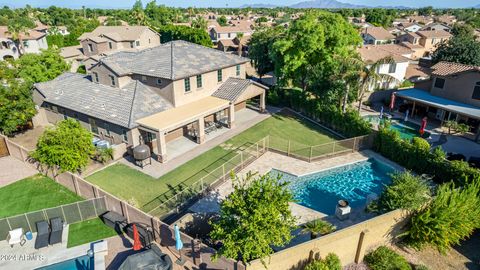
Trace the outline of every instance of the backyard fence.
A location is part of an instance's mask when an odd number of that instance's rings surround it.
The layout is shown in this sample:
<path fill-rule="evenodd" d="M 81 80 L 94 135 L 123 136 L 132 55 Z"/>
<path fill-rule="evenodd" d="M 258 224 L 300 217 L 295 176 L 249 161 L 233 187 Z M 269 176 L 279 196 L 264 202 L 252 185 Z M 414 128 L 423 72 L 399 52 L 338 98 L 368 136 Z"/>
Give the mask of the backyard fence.
<path fill-rule="evenodd" d="M 294 141 L 271 136 L 267 137 L 268 150 L 309 162 L 313 162 L 325 158 L 361 150 L 372 148 L 375 134 L 373 132 L 372 134 L 346 139 L 313 146 L 311 146 Z"/>
<path fill-rule="evenodd" d="M 198 180 L 191 181 L 188 183 L 183 182 L 173 188 L 167 192 L 159 196 L 155 199 L 143 206 L 142 209 L 155 216 L 162 218 L 170 214 L 180 212 L 183 206 L 188 205 L 188 203 L 209 191 L 217 187 L 226 181 L 230 179 L 232 172 L 236 173 L 244 168 L 265 153 L 268 147 L 268 137 L 265 137 L 257 142 L 249 145 L 245 148 L 237 152 L 227 160 L 219 166 L 211 170 L 203 176 L 199 176 Z"/>
<path fill-rule="evenodd" d="M 70 224 L 94 218 L 99 216 L 107 211 L 105 197 L 101 197 L 59 206 L 35 211 L 27 213 L 0 219 L 0 240 L 4 240 L 8 237 L 8 232 L 17 228 L 23 228 L 24 232 L 29 231 L 36 232 L 36 222 L 44 220 L 49 220 L 55 217 L 60 217 L 66 224 Z"/>
<path fill-rule="evenodd" d="M 58 175 L 54 175 L 50 172 L 39 170 L 40 172 L 45 174 L 83 198 L 90 199 L 102 198 L 105 203 L 105 211 L 114 211 L 119 213 L 126 217 L 128 222 L 136 222 L 145 224 L 153 228 L 153 233 L 155 241 L 177 255 L 179 254 L 175 247 L 174 231 L 172 227 L 162 221 L 158 218 L 146 213 L 98 187 L 88 182 L 81 177 L 77 175 L 67 172 Z M 198 266 L 205 265 L 208 269 L 229 270 L 245 270 L 246 266 L 241 263 L 223 257 L 213 262 L 212 257 L 216 251 L 195 239 L 181 232 L 182 242 L 185 244 L 182 252 L 183 257 Z M 28 155 L 29 151 L 25 148 L 11 141 L 6 137 L 0 134 L 0 138 L 4 138 L 11 156 L 20 160 L 37 169 L 41 168 L 37 163 L 29 159 Z M 0 237 L 4 234 L 0 227 Z"/>

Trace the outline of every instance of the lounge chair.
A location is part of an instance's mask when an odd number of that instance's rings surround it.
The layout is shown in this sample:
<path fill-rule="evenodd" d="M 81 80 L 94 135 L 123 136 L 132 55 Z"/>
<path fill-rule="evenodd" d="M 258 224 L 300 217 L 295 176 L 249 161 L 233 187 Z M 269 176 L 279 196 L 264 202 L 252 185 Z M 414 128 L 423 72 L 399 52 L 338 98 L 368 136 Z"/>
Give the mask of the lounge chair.
<path fill-rule="evenodd" d="M 24 239 L 23 228 L 17 228 L 9 232 L 7 237 L 8 243 L 12 248 L 14 244 L 20 244 L 22 247 L 26 240 Z"/>
<path fill-rule="evenodd" d="M 36 222 L 37 234 L 37 236 L 35 242 L 35 249 L 38 249 L 49 246 L 48 245 L 49 235 L 49 226 L 47 222 L 45 221 L 38 221 L 40 222 Z"/>
<path fill-rule="evenodd" d="M 52 245 L 57 243 L 61 243 L 62 241 L 63 226 L 63 222 L 61 218 L 58 217 L 50 219 L 51 230 L 49 240 L 49 244 Z"/>

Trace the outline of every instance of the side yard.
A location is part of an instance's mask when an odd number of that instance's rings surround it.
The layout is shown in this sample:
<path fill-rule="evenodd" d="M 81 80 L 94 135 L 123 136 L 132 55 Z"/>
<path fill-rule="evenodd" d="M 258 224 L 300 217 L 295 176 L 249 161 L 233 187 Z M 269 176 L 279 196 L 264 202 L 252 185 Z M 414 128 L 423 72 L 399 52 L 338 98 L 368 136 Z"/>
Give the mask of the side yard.
<path fill-rule="evenodd" d="M 309 121 L 291 114 L 281 113 L 272 116 L 222 144 L 187 162 L 181 166 L 157 179 L 121 164 L 115 164 L 88 177 L 87 180 L 97 185 L 103 189 L 124 199 L 146 211 L 151 210 L 149 203 L 155 205 L 170 197 L 176 192 L 188 187 L 232 158 L 240 151 L 257 142 L 268 135 L 282 139 L 286 142 L 290 140 L 306 142 L 311 146 L 331 142 L 337 140 L 336 136 L 323 129 L 319 126 Z"/>

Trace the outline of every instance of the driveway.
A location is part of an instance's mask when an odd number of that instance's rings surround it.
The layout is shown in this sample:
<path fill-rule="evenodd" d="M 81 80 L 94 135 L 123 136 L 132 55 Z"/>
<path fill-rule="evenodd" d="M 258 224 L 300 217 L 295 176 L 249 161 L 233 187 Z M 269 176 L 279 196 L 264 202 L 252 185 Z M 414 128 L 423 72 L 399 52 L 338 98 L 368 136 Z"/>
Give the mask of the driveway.
<path fill-rule="evenodd" d="M 0 158 L 0 187 L 7 185 L 16 181 L 29 177 L 38 173 L 35 169 L 29 166 L 21 161 L 10 156 Z"/>

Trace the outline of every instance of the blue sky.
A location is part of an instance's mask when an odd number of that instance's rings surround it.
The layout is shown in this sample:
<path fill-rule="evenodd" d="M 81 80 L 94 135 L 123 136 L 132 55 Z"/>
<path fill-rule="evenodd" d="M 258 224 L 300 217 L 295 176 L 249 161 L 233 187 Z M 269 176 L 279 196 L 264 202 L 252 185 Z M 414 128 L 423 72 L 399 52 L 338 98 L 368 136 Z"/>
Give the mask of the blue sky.
<path fill-rule="evenodd" d="M 83 5 L 91 7 L 99 7 L 104 8 L 108 7 L 115 8 L 120 8 L 131 7 L 134 1 L 135 0 L 9 0 L 11 1 L 0 0 L 0 5 L 7 5 L 15 7 L 20 7 L 29 4 L 36 7 L 44 7 L 52 5 L 76 8 Z M 389 5 L 394 6 L 400 5 L 405 6 L 418 7 L 431 5 L 437 7 L 450 7 L 454 8 L 463 7 L 469 7 L 480 4 L 480 0 L 400 0 L 340 0 L 339 1 L 348 3 L 357 4 L 377 6 L 381 5 L 385 6 Z M 157 3 L 169 6 L 179 6 L 186 7 L 190 6 L 207 7 L 211 6 L 220 7 L 237 7 L 247 3 L 252 4 L 256 3 L 282 5 L 289 5 L 304 1 L 306 0 L 157 0 Z M 144 4 L 151 0 L 143 0 Z"/>

